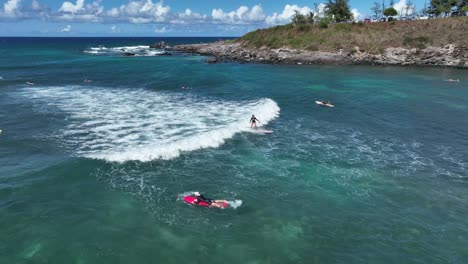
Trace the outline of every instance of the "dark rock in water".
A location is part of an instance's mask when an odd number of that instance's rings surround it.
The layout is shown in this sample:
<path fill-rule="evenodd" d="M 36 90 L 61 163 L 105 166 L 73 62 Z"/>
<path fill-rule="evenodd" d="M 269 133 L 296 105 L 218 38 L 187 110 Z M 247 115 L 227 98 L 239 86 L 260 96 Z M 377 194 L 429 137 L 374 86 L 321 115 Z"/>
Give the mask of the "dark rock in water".
<path fill-rule="evenodd" d="M 149 48 L 162 49 L 164 49 L 166 47 L 166 43 L 164 41 L 160 41 L 162 42 L 159 42 L 149 46 Z"/>
<path fill-rule="evenodd" d="M 157 55 L 164 56 L 170 56 L 174 55 L 170 52 L 163 50 L 165 51 L 161 51 L 163 52 Z"/>
<path fill-rule="evenodd" d="M 208 58 L 206 61 L 206 63 L 217 63 L 218 61 L 219 60 L 215 57 L 210 57 L 212 58 Z"/>
<path fill-rule="evenodd" d="M 135 53 L 128 52 L 126 52 L 122 54 L 124 55 L 122 56 L 135 56 Z"/>

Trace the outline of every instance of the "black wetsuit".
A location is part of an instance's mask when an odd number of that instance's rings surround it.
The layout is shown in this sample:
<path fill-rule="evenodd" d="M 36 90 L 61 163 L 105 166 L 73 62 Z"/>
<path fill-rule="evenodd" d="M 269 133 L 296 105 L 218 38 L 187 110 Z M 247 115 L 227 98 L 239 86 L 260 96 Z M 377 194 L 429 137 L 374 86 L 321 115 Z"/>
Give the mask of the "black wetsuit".
<path fill-rule="evenodd" d="M 194 196 L 197 198 L 197 202 L 196 202 L 197 204 L 202 201 L 208 203 L 210 206 L 213 202 L 213 200 L 208 198 L 204 197 L 202 193 L 200 196 Z"/>
<path fill-rule="evenodd" d="M 257 122 L 255 121 L 260 121 L 255 117 L 251 117 L 250 122 L 254 124 Z"/>

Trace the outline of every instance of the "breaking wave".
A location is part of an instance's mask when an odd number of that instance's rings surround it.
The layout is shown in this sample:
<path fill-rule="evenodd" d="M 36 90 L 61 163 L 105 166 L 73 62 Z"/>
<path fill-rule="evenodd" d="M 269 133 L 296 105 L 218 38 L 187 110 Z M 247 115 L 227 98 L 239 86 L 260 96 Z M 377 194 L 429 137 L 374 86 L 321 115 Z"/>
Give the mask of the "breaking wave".
<path fill-rule="evenodd" d="M 111 47 L 99 46 L 97 47 L 92 47 L 83 51 L 84 53 L 88 54 L 106 56 L 153 56 L 170 55 L 172 54 L 163 49 L 159 49 L 151 48 L 148 46 L 133 46 Z"/>
<path fill-rule="evenodd" d="M 158 92 L 141 89 L 113 89 L 98 87 L 68 86 L 64 87 L 48 87 L 24 88 L 22 94 L 36 102 L 48 107 L 40 107 L 41 111 L 53 112 L 59 110 L 65 112 L 68 116 L 66 128 L 59 133 L 63 143 L 73 150 L 79 156 L 115 162 L 136 161 L 148 161 L 158 159 L 174 159 L 183 153 L 205 148 L 216 148 L 223 144 L 225 140 L 233 137 L 236 133 L 249 131 L 248 125 L 249 117 L 253 113 L 262 121 L 261 125 L 265 125 L 278 116 L 280 110 L 276 102 L 267 98 L 251 101 L 235 102 L 196 97 L 185 94 L 174 94 Z"/>

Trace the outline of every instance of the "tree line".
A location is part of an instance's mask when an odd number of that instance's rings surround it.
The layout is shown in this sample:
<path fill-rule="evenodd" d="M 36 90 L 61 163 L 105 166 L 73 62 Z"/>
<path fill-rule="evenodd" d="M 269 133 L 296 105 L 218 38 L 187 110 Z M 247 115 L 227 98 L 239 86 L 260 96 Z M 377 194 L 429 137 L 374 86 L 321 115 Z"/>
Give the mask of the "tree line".
<path fill-rule="evenodd" d="M 353 14 L 350 10 L 349 4 L 349 0 L 329 0 L 325 5 L 324 14 L 320 14 L 319 6 L 315 4 L 315 12 L 310 12 L 305 15 L 296 10 L 291 22 L 295 25 L 301 25 L 319 23 L 321 27 L 326 27 L 332 21 L 339 22 L 349 22 L 353 20 Z M 432 14 L 436 16 L 443 14 L 449 13 L 454 10 L 460 12 L 468 12 L 468 0 L 430 0 L 429 5 L 425 3 L 423 8 L 420 13 L 423 15 Z M 375 18 L 394 16 L 400 14 L 400 16 L 406 16 L 415 13 L 416 7 L 413 2 L 413 0 L 406 0 L 406 6 L 401 10 L 397 10 L 394 8 L 395 2 L 394 0 L 389 0 L 387 7 L 386 0 L 380 1 L 375 1 L 371 9 Z"/>
<path fill-rule="evenodd" d="M 317 22 L 323 27 L 332 21 L 341 22 L 351 21 L 353 19 L 353 15 L 349 7 L 349 0 L 329 0 L 325 5 L 324 13 L 323 17 L 320 16 L 319 7 L 316 3 L 315 6 L 316 12 L 310 12 L 305 15 L 296 10 L 292 18 L 292 23 L 295 25 L 313 24 Z"/>
<path fill-rule="evenodd" d="M 468 0 L 430 0 L 429 6 L 426 1 L 423 8 L 420 12 L 420 14 L 425 15 L 432 14 L 436 16 L 443 14 L 450 13 L 451 11 L 468 12 Z M 377 19 L 378 18 L 384 16 L 395 16 L 399 14 L 402 16 L 407 16 L 413 13 L 417 13 L 416 8 L 412 0 L 406 0 L 406 7 L 402 10 L 396 10 L 394 7 L 395 2 L 392 0 L 389 1 L 389 5 L 387 7 L 385 0 L 381 1 L 375 1 L 371 9 Z"/>

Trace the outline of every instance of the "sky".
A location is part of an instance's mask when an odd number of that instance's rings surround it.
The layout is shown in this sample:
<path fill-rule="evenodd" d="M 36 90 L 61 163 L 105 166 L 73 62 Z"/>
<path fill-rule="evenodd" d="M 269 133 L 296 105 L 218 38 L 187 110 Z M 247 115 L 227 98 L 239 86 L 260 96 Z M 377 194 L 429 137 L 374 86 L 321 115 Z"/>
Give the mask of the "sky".
<path fill-rule="evenodd" d="M 325 0 L 312 1 L 308 0 L 147 0 L 0 0 L 0 36 L 71 36 L 75 37 L 84 36 L 150 36 L 160 37 L 183 36 L 239 36 L 254 30 L 289 23 L 295 9 L 304 14 L 311 12 L 322 14 Z M 372 15 L 371 8 L 375 0 L 350 0 L 349 4 L 356 20 L 361 20 Z M 395 0 L 395 9 L 404 11 L 408 0 Z M 411 0 L 418 11 L 422 9 L 426 0 Z M 387 6 L 391 0 L 385 0 Z"/>

